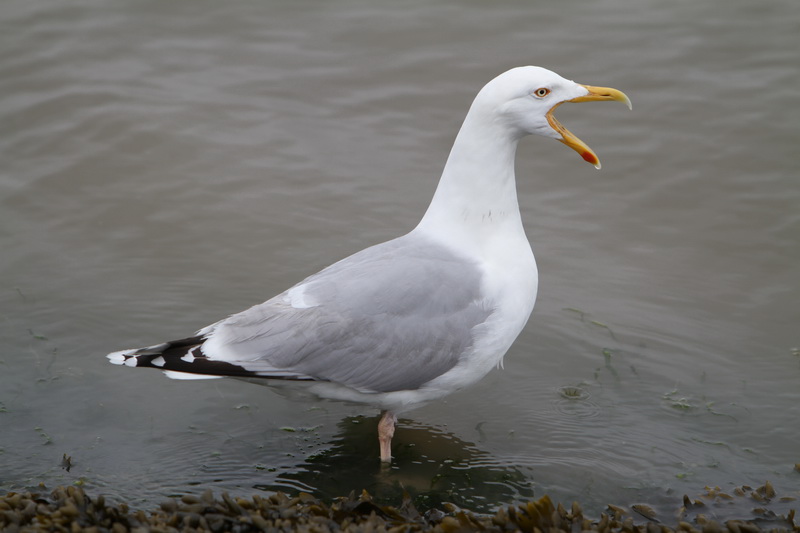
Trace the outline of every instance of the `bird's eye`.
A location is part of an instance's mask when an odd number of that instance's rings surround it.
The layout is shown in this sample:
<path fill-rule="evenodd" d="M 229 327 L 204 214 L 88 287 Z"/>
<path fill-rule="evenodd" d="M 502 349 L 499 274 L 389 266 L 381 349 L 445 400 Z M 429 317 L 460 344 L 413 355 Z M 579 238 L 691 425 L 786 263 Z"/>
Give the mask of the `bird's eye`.
<path fill-rule="evenodd" d="M 548 95 L 551 91 L 547 88 L 542 87 L 544 88 L 539 88 L 535 90 L 533 94 L 537 97 L 542 98 Z"/>

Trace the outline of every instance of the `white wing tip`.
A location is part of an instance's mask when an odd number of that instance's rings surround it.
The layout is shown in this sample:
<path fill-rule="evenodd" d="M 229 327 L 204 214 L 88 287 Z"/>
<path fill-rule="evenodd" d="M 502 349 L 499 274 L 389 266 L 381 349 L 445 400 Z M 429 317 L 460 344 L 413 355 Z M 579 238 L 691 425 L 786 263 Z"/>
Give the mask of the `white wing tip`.
<path fill-rule="evenodd" d="M 106 356 L 110 363 L 118 365 L 136 366 L 136 361 L 135 357 L 130 356 L 136 351 L 130 349 L 128 350 L 124 350 L 111 353 Z"/>

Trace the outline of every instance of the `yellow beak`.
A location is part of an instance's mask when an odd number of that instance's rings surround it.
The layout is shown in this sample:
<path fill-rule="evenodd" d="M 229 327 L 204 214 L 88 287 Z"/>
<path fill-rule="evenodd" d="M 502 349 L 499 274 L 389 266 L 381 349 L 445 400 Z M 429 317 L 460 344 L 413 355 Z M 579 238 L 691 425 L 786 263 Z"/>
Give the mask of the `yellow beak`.
<path fill-rule="evenodd" d="M 601 165 L 597 156 L 592 149 L 563 126 L 553 115 L 556 108 L 564 102 L 561 102 L 552 107 L 546 116 L 548 121 L 552 128 L 558 132 L 562 137 L 558 140 L 570 147 L 581 155 L 583 159 L 592 164 L 599 170 Z M 581 85 L 588 90 L 588 94 L 566 101 L 570 102 L 604 101 L 608 100 L 622 102 L 632 109 L 630 99 L 622 92 L 612 88 L 598 87 Z"/>

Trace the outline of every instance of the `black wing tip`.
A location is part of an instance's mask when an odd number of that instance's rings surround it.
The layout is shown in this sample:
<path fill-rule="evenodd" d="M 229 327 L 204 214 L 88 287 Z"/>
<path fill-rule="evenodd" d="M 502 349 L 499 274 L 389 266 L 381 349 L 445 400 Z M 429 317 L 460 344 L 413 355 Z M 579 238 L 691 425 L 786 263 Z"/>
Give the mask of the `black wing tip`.
<path fill-rule="evenodd" d="M 248 370 L 240 366 L 227 362 L 208 359 L 202 352 L 202 345 L 206 338 L 199 335 L 142 348 L 125 350 L 112 353 L 106 356 L 111 363 L 124 366 L 154 368 L 164 371 L 169 371 L 197 375 L 243 377 L 259 377 L 257 373 Z"/>
<path fill-rule="evenodd" d="M 106 356 L 111 363 L 124 366 L 153 368 L 168 372 L 199 376 L 220 377 L 256 378 L 260 380 L 299 381 L 326 381 L 310 376 L 290 373 L 284 374 L 270 374 L 260 373 L 230 362 L 210 359 L 203 354 L 202 346 L 205 340 L 204 336 L 199 335 L 142 348 L 118 351 Z"/>
<path fill-rule="evenodd" d="M 146 347 L 133 349 L 123 350 L 111 353 L 106 356 L 109 361 L 113 364 L 137 367 L 147 367 L 164 368 L 160 365 L 152 362 L 160 357 L 166 360 L 174 357 L 179 359 L 194 348 L 201 346 L 204 341 L 203 336 L 194 336 Z"/>

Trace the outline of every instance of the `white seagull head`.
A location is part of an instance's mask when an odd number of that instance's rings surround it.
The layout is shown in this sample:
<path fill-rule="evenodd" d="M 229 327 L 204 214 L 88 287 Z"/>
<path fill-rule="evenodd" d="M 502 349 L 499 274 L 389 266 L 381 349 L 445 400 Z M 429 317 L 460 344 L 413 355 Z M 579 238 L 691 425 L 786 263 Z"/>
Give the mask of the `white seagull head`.
<path fill-rule="evenodd" d="M 565 102 L 607 101 L 619 101 L 631 108 L 630 99 L 622 92 L 611 88 L 590 86 L 576 83 L 542 67 L 524 66 L 511 69 L 498 76 L 484 86 L 473 103 L 473 111 L 483 114 L 491 114 L 503 129 L 518 138 L 531 134 L 539 135 L 556 139 L 578 152 L 584 159 L 599 169 L 601 165 L 596 155 L 587 145 L 568 130 L 552 115 L 558 106 Z"/>

